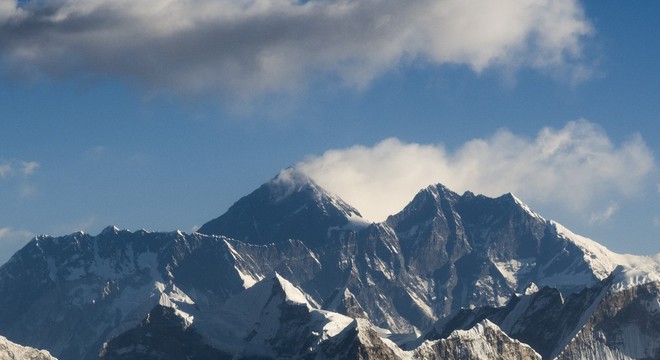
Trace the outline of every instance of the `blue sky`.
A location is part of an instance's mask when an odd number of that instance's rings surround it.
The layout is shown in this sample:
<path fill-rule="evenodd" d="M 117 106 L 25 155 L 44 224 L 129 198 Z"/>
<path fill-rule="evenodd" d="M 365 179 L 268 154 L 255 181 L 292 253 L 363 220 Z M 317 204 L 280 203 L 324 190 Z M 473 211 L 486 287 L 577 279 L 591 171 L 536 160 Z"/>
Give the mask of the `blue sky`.
<path fill-rule="evenodd" d="M 60 235 L 80 230 L 95 234 L 108 224 L 131 229 L 189 231 L 224 212 L 232 203 L 275 175 L 281 168 L 298 164 L 322 184 L 375 220 L 397 211 L 420 187 L 439 181 L 460 192 L 467 190 L 492 195 L 512 191 L 536 211 L 619 252 L 650 254 L 660 252 L 660 178 L 656 160 L 660 151 L 660 29 L 657 25 L 658 2 L 572 1 L 506 1 L 491 9 L 488 1 L 422 1 L 405 3 L 386 0 L 290 2 L 281 0 L 244 2 L 199 0 L 187 2 L 53 0 L 35 3 L 0 0 L 0 262 L 5 260 L 37 233 Z"/>

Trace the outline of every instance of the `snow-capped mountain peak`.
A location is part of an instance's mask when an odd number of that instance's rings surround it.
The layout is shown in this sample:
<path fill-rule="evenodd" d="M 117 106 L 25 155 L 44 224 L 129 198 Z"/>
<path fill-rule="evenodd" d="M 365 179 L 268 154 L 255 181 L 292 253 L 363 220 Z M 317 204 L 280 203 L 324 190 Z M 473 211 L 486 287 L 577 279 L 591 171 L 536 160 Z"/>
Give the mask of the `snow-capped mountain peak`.
<path fill-rule="evenodd" d="M 293 167 L 289 167 L 280 171 L 275 177 L 265 184 L 267 186 L 271 189 L 272 195 L 275 202 L 281 201 L 294 193 L 298 192 L 309 191 L 320 196 L 324 191 L 309 177 L 301 171 Z"/>
<path fill-rule="evenodd" d="M 278 243 L 290 239 L 297 239 L 312 244 L 324 243 L 328 236 L 328 230 L 338 229 L 353 230 L 364 227 L 367 223 L 356 209 L 322 188 L 302 172 L 294 168 L 288 168 L 280 172 L 277 176 L 231 206 L 225 214 L 204 224 L 197 232 L 206 234 L 223 235 L 254 244 Z"/>
<path fill-rule="evenodd" d="M 108 225 L 110 226 L 106 226 L 100 233 L 100 235 L 108 236 L 112 235 L 116 235 L 119 231 L 121 231 L 117 226 L 113 225 Z"/>

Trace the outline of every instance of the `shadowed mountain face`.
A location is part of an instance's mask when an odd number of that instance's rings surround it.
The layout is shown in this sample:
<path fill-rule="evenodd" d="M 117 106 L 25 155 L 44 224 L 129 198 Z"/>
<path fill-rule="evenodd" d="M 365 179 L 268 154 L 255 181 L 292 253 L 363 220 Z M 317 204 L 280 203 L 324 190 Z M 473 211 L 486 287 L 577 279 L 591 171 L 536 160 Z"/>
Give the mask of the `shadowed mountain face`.
<path fill-rule="evenodd" d="M 109 227 L 95 237 L 81 232 L 61 237 L 37 237 L 0 268 L 0 334 L 20 344 L 46 349 L 61 359 L 95 359 L 103 348 L 105 358 L 158 357 L 165 353 L 197 357 L 226 355 L 238 358 L 338 358 L 339 353 L 351 358 L 430 358 L 472 353 L 479 357 L 523 358 L 527 356 L 572 356 L 598 344 L 598 355 L 616 358 L 616 354 L 644 354 L 652 359 L 658 347 L 630 343 L 631 339 L 616 334 L 635 325 L 640 338 L 653 339 L 660 326 L 656 317 L 658 259 L 618 255 L 541 217 L 510 193 L 494 199 L 468 192 L 460 196 L 440 184 L 422 189 L 402 211 L 375 225 L 364 221 L 357 211 L 295 169 L 287 169 L 249 195 L 239 200 L 223 215 L 205 224 L 198 233 L 129 231 Z M 592 329 L 592 333 L 578 332 L 582 327 Z"/>

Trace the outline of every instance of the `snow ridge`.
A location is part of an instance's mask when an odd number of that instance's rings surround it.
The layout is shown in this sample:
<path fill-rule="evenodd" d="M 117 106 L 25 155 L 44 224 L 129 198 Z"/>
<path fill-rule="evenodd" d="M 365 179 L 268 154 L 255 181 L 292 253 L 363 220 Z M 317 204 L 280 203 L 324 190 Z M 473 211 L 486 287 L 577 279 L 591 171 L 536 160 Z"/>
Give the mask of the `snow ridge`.
<path fill-rule="evenodd" d="M 660 281 L 660 254 L 653 256 L 644 256 L 625 254 L 619 254 L 611 251 L 602 245 L 591 239 L 575 234 L 557 222 L 551 221 L 551 223 L 559 235 L 571 241 L 583 250 L 584 254 L 583 258 L 591 267 L 598 278 L 603 279 L 609 276 L 612 272 L 616 273 L 615 283 L 611 286 L 615 290 L 623 290 L 635 286 L 647 283 Z"/>

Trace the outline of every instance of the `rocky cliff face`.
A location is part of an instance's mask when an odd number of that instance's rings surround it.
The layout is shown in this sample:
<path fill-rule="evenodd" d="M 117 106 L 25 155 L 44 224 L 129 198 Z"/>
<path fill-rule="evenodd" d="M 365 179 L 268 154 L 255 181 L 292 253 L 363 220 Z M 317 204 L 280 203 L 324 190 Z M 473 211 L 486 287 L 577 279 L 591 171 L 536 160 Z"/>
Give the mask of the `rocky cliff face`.
<path fill-rule="evenodd" d="M 586 322 L 576 335 L 558 355 L 556 359 L 574 359 L 582 354 L 591 354 L 592 358 L 605 359 L 660 359 L 660 282 L 653 282 L 632 287 L 621 291 L 609 293 L 598 303 Z"/>
<path fill-rule="evenodd" d="M 413 354 L 414 359 L 435 359 L 470 360 L 477 359 L 481 360 L 494 359 L 526 360 L 541 359 L 540 355 L 530 346 L 507 336 L 499 327 L 488 320 L 484 320 L 465 330 L 455 330 L 445 338 L 435 341 L 423 343 Z"/>
<path fill-rule="evenodd" d="M 513 298 L 507 306 L 499 308 L 488 307 L 461 311 L 453 317 L 439 322 L 436 327 L 427 334 L 426 339 L 442 339 L 458 329 L 469 329 L 485 319 L 496 324 L 509 336 L 529 345 L 545 359 L 571 359 L 588 357 L 598 359 L 656 359 L 659 355 L 660 311 L 658 307 L 660 300 L 658 289 L 660 283 L 653 281 L 622 288 L 616 285 L 623 279 L 618 271 L 594 286 L 573 294 L 565 300 L 558 290 L 547 287 Z"/>
<path fill-rule="evenodd" d="M 48 351 L 44 350 L 40 350 L 29 347 L 23 346 L 12 342 L 8 340 L 4 337 L 0 336 L 0 359 L 9 359 L 32 360 L 57 360 L 56 358 L 52 357 Z"/>

